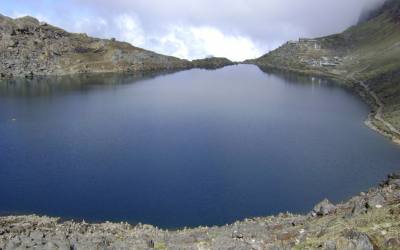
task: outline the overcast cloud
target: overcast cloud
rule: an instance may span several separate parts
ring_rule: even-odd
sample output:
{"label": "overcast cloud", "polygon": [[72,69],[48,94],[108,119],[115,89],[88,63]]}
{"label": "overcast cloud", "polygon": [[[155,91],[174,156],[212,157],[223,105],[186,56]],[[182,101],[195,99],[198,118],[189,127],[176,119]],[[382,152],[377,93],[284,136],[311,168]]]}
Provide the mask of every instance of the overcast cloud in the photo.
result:
{"label": "overcast cloud", "polygon": [[136,46],[162,53],[188,59],[201,58],[208,56],[222,56],[239,61],[246,59],[258,57],[288,40],[293,40],[302,37],[316,37],[339,32],[356,23],[361,12],[383,2],[383,0],[231,0],[78,0],[63,1],[39,0],[1,0],[0,7],[0,13],[14,17],[31,15],[72,32],[83,32],[93,36],[108,38],[114,37],[120,40],[129,42]]}

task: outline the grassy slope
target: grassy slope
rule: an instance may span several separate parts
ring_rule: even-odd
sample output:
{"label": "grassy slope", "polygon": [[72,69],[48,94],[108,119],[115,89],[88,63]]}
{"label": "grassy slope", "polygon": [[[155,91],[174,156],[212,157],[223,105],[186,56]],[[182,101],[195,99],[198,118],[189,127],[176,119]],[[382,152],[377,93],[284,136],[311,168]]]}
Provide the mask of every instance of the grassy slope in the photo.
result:
{"label": "grassy slope", "polygon": [[[365,81],[370,87],[380,98],[385,105],[384,114],[385,119],[391,122],[395,127],[400,128],[400,0],[393,0],[387,2],[382,8],[376,11],[372,15],[368,20],[356,26],[350,28],[342,33],[316,39],[321,46],[322,49],[306,48],[288,43],[277,49],[251,62],[263,67],[267,67],[283,69],[312,74],[318,74],[327,75],[344,80],[356,79]],[[314,67],[303,62],[306,59],[320,59],[325,56],[325,57],[331,57],[337,56],[342,58],[341,63],[335,67]],[[354,81],[348,81],[349,84]]]}

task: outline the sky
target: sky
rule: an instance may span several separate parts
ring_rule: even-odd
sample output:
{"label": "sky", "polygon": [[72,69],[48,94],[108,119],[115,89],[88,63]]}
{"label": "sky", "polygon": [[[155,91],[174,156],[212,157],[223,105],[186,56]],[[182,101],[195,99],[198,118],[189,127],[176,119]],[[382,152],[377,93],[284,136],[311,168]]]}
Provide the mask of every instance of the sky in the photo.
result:
{"label": "sky", "polygon": [[356,24],[362,11],[370,9],[382,3],[384,0],[68,0],[0,0],[0,13],[14,18],[29,15],[71,32],[86,33],[91,36],[106,38],[115,38],[152,51],[181,58],[192,59],[204,58],[211,56],[226,57],[235,61],[239,61],[258,57],[290,40],[296,40],[301,37],[317,37],[340,32],[352,25]]}

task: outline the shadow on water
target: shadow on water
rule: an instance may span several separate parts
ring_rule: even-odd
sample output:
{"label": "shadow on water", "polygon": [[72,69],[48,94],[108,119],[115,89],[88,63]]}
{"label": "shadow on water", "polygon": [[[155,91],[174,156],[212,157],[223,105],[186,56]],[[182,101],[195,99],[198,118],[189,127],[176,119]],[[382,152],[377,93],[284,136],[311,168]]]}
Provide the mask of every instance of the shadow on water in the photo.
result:
{"label": "shadow on water", "polygon": [[293,72],[283,70],[264,67],[257,66],[260,70],[270,76],[275,76],[285,81],[286,83],[299,84],[309,85],[318,84],[329,87],[337,84],[335,81],[326,77],[320,76],[315,76]]}
{"label": "shadow on water", "polygon": [[116,86],[135,83],[141,81],[153,79],[165,75],[175,73],[179,71],[162,71],[160,72],[150,72],[129,74],[127,73],[109,73],[87,74],[82,74],[59,76],[40,76],[32,78],[20,78],[0,80],[0,97],[31,97],[57,95],[62,95],[73,91],[83,92],[98,88],[108,88]]}
{"label": "shadow on water", "polygon": [[341,90],[351,95],[360,100],[361,99],[358,93],[348,85],[344,84],[340,80],[322,76],[318,75],[312,76],[314,75],[309,74],[279,69],[264,67],[256,66],[261,71],[269,76],[272,76],[280,79],[286,84],[299,85],[315,87],[322,87],[326,89],[336,89],[340,86]]}

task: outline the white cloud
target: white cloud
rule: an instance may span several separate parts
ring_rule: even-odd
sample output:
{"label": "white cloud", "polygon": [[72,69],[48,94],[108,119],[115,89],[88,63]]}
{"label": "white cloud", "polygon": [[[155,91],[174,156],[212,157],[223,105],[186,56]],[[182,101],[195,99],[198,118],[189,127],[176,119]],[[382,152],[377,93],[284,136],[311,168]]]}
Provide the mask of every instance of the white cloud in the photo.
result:
{"label": "white cloud", "polygon": [[142,28],[138,19],[130,15],[126,14],[123,14],[118,16],[114,19],[115,27],[119,30],[119,34],[118,38],[121,40],[129,42],[132,44],[136,46],[145,46],[146,40],[143,29]]}
{"label": "white cloud", "polygon": [[70,27],[66,28],[70,31],[81,33],[86,33],[90,31],[90,33],[94,33],[95,34],[104,32],[108,26],[108,22],[104,18],[98,17],[82,17],[75,19],[70,25],[72,26],[69,28]]}
{"label": "white cloud", "polygon": [[215,28],[211,27],[190,27],[190,32],[193,36],[195,41],[203,48],[206,55],[210,55],[223,57],[227,57],[233,60],[238,61],[242,61],[246,59],[253,58],[260,56],[262,52],[254,43],[251,39],[243,36],[237,35],[227,35],[223,33],[219,30]]}
{"label": "white cloud", "polygon": [[193,59],[204,58],[211,55],[221,57],[226,57],[235,61],[239,61],[260,56],[265,51],[260,49],[250,38],[243,36],[226,34],[214,27],[200,26],[200,27],[180,25],[175,25],[153,34],[144,32],[141,22],[136,16],[127,14],[120,14],[108,21],[102,18],[91,18],[87,17],[78,19],[71,25],[71,29],[75,32],[87,32],[91,35],[107,38],[114,37],[121,41],[125,41],[130,43],[135,46],[140,47],[160,53],[187,59]]}
{"label": "white cloud", "polygon": [[[177,57],[182,58],[191,59],[190,53],[191,55],[190,49],[187,44],[187,40],[191,39],[188,37],[186,37],[186,41],[178,38],[177,33],[185,32],[183,30],[178,28],[174,28],[167,34],[159,38],[155,37],[151,39],[153,44],[152,49],[156,51],[157,52],[164,53]],[[196,48],[194,44],[192,44],[192,48]]]}
{"label": "white cloud", "polygon": [[[206,58],[204,57],[211,56],[226,57],[235,61],[242,61],[246,59],[253,58],[261,55],[263,51],[258,48],[251,39],[243,36],[235,35],[228,35],[215,28],[211,27],[176,26],[172,26],[163,34],[153,35],[145,38],[144,46],[149,49],[153,50],[157,52],[171,55],[182,58],[191,59]],[[127,37],[127,35],[122,35],[123,37]]]}
{"label": "white cloud", "polygon": [[37,19],[41,21],[48,22],[49,20],[46,16],[40,13],[30,14],[32,13],[24,12],[20,12],[14,11],[10,16],[10,17],[15,18],[19,18],[27,16],[33,16]]}

